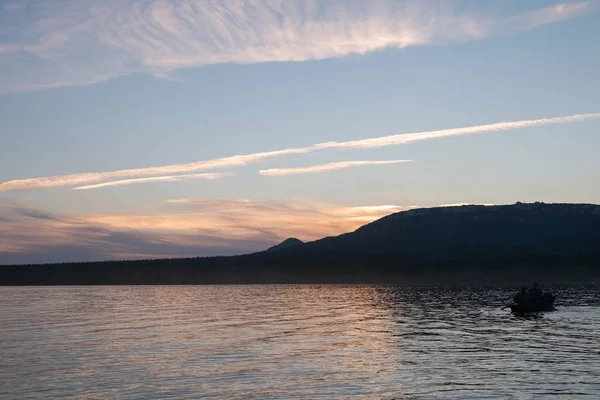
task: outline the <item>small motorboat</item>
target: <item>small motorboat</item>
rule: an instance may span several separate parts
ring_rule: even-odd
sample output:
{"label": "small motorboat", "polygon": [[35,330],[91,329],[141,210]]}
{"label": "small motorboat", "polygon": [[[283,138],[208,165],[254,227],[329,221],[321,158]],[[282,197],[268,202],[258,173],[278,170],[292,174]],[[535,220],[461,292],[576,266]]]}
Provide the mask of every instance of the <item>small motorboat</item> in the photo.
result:
{"label": "small motorboat", "polygon": [[549,293],[545,293],[543,297],[537,301],[531,302],[524,304],[514,303],[509,305],[512,312],[521,314],[526,313],[544,312],[551,311],[556,311],[556,309],[553,305],[555,300],[555,296]]}

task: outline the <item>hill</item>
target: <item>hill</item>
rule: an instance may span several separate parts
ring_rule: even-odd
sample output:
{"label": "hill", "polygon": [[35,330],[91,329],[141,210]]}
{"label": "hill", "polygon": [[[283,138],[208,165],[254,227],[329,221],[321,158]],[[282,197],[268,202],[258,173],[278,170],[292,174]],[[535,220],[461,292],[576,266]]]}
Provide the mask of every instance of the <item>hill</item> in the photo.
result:
{"label": "hill", "polygon": [[518,203],[513,205],[441,207],[406,211],[392,214],[361,227],[353,232],[305,243],[293,238],[262,252],[238,256],[179,259],[0,267],[0,284],[174,284],[251,283],[275,283],[394,282],[412,280],[456,281],[460,282],[484,280],[494,282],[529,279],[586,279],[600,275],[600,206],[591,204],[572,204]]}
{"label": "hill", "polygon": [[289,248],[304,244],[305,243],[296,238],[289,238],[278,244],[267,249],[267,251],[274,251],[284,249],[289,249]]}
{"label": "hill", "polygon": [[588,204],[550,204],[540,203],[528,204],[518,203],[510,206],[466,206],[419,209],[395,213],[368,224],[351,233],[322,239],[289,250],[296,252],[325,252],[357,255],[370,254],[392,254],[413,255],[421,257],[484,257],[505,254],[543,254],[559,256],[600,251],[600,206]]}

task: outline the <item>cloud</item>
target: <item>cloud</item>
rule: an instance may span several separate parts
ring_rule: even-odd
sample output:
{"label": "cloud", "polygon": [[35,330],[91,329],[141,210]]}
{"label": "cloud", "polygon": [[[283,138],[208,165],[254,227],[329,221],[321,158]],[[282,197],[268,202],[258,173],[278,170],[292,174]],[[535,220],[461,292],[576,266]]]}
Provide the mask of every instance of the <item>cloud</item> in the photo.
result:
{"label": "cloud", "polygon": [[526,120],[510,122],[503,122],[492,124],[439,130],[416,133],[391,135],[379,137],[352,141],[338,142],[330,142],[315,145],[313,149],[363,149],[374,148],[405,144],[417,141],[436,139],[453,136],[457,136],[511,130],[536,126],[583,121],[591,119],[600,118],[600,113],[591,113],[589,114],[580,114],[563,117],[559,117],[533,120]]}
{"label": "cloud", "polygon": [[592,119],[600,118],[600,113],[591,113],[552,118],[506,122],[484,125],[413,133],[399,134],[345,142],[328,142],[300,148],[292,148],[280,150],[233,156],[185,164],[180,164],[156,167],[120,170],[107,172],[85,173],[7,181],[0,184],[0,192],[5,191],[78,185],[127,178],[133,178],[143,176],[153,176],[195,171],[242,166],[261,161],[269,158],[310,153],[315,151],[331,149],[364,149],[406,144],[417,141],[436,139],[447,137],[518,129],[537,126],[585,121]]}
{"label": "cloud", "polygon": [[[421,207],[415,205],[409,206],[387,205],[378,205],[374,206],[365,206],[347,207],[342,210],[342,213],[347,220],[359,222],[362,224],[366,224],[384,216],[394,213],[413,209]],[[377,218],[373,217],[377,215]]]}
{"label": "cloud", "polygon": [[413,160],[386,160],[384,161],[352,161],[336,162],[324,164],[305,167],[291,168],[281,168],[260,170],[259,173],[266,176],[283,176],[297,174],[304,174],[325,172],[349,168],[355,166],[384,165],[410,162]]}
{"label": "cloud", "polygon": [[[164,77],[177,69],[224,63],[246,63],[317,60],[371,52],[387,48],[399,48],[477,40],[496,34],[517,32],[579,16],[591,11],[596,3],[589,1],[558,3],[546,7],[513,14],[490,13],[456,0],[243,0],[133,0],[125,2],[120,0],[45,0],[43,8],[37,0],[23,0],[4,7],[6,15],[0,32],[0,92],[44,89],[61,86],[93,84],[113,78],[142,72]],[[513,0],[513,4],[523,7],[522,0]]]}
{"label": "cloud", "polygon": [[514,25],[520,29],[531,29],[540,26],[555,23],[582,15],[596,7],[599,3],[595,0],[581,2],[558,4],[545,8],[534,10],[512,18]]}
{"label": "cloud", "polygon": [[189,163],[147,168],[127,169],[107,172],[83,173],[49,177],[36,178],[10,181],[0,184],[0,191],[17,190],[36,188],[44,188],[66,186],[72,186],[82,184],[105,181],[126,178],[133,178],[143,176],[151,176],[207,170],[221,168],[228,168],[241,166],[271,158],[286,155],[306,153],[310,151],[309,147],[302,149],[288,149],[273,151],[256,153],[245,155],[238,155],[210,160]]}
{"label": "cloud", "polygon": [[15,218],[19,219],[34,220],[55,220],[55,217],[50,213],[41,210],[23,206],[17,203],[0,199],[0,222],[13,222]]}
{"label": "cloud", "polygon": [[106,182],[98,184],[75,187],[73,190],[84,190],[93,189],[111,186],[117,186],[135,184],[157,182],[167,182],[180,181],[186,179],[201,179],[214,180],[233,175],[230,173],[205,173],[203,174],[190,174],[169,176],[165,176],[142,178],[122,180]]}
{"label": "cloud", "polygon": [[297,237],[303,240],[312,240],[351,231],[366,223],[391,213],[410,208],[392,205],[350,207],[295,198],[276,202],[254,202],[249,200],[221,199],[173,199],[160,204],[150,213],[135,213],[95,214],[73,216],[51,214],[44,211],[20,205],[0,203],[0,215],[5,220],[0,226],[0,264],[17,263],[79,261],[143,258],[157,258],[191,256],[230,255],[264,250],[288,237]]}

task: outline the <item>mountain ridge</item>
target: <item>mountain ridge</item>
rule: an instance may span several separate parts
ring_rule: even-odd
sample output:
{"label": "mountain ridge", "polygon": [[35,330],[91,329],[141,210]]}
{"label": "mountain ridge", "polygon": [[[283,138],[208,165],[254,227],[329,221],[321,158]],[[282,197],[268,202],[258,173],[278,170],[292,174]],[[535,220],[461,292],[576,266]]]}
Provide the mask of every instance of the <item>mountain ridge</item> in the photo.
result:
{"label": "mountain ridge", "polygon": [[[391,225],[396,224],[391,228],[401,228],[392,233],[398,235],[406,232],[400,232],[410,227],[402,221],[411,218],[425,222],[429,224],[443,222],[462,229],[458,234],[465,233],[465,229],[474,229],[477,223],[490,224],[494,219],[493,213],[497,213],[504,222],[504,229],[518,229],[518,225],[523,225],[532,220],[548,225],[553,222],[560,224],[562,231],[566,228],[573,230],[581,229],[581,226],[568,226],[568,218],[595,217],[594,223],[598,223],[600,216],[600,205],[581,203],[545,203],[541,202],[529,203],[518,202],[512,205],[469,205],[423,208],[396,212],[366,224],[353,231],[334,236],[325,237],[314,241],[304,243],[303,250],[311,247],[326,248],[331,248],[331,244],[360,236],[361,240],[353,245],[363,245],[377,237]],[[471,221],[467,221],[461,214],[471,214]],[[438,221],[426,220],[434,216]],[[522,226],[530,231],[534,227]],[[521,242],[527,238],[519,237]],[[346,250],[355,250],[355,246]],[[555,225],[555,232],[560,233]],[[430,234],[426,229],[423,233]]]}
{"label": "mountain ridge", "polygon": [[179,259],[147,260],[18,266],[0,266],[0,285],[23,284],[155,284],[278,283],[391,282],[410,278],[445,275],[453,279],[464,275],[465,279],[476,275],[497,276],[501,280],[510,275],[540,274],[594,276],[600,273],[600,205],[584,203],[518,203],[510,205],[469,205],[425,208],[397,212],[364,225],[353,231],[308,242],[292,238],[263,251],[235,256],[205,257]]}

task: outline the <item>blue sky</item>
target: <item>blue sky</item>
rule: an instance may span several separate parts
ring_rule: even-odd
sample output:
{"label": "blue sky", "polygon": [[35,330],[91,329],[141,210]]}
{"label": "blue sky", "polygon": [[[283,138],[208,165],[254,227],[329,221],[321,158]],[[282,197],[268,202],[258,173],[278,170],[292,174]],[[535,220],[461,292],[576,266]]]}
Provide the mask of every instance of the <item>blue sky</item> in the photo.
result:
{"label": "blue sky", "polygon": [[0,263],[43,262],[225,254],[260,250],[292,235],[307,240],[348,231],[388,213],[414,207],[462,203],[502,204],[527,201],[600,203],[600,135],[600,45],[600,1],[360,1],[215,1],[73,1],[0,1]]}

